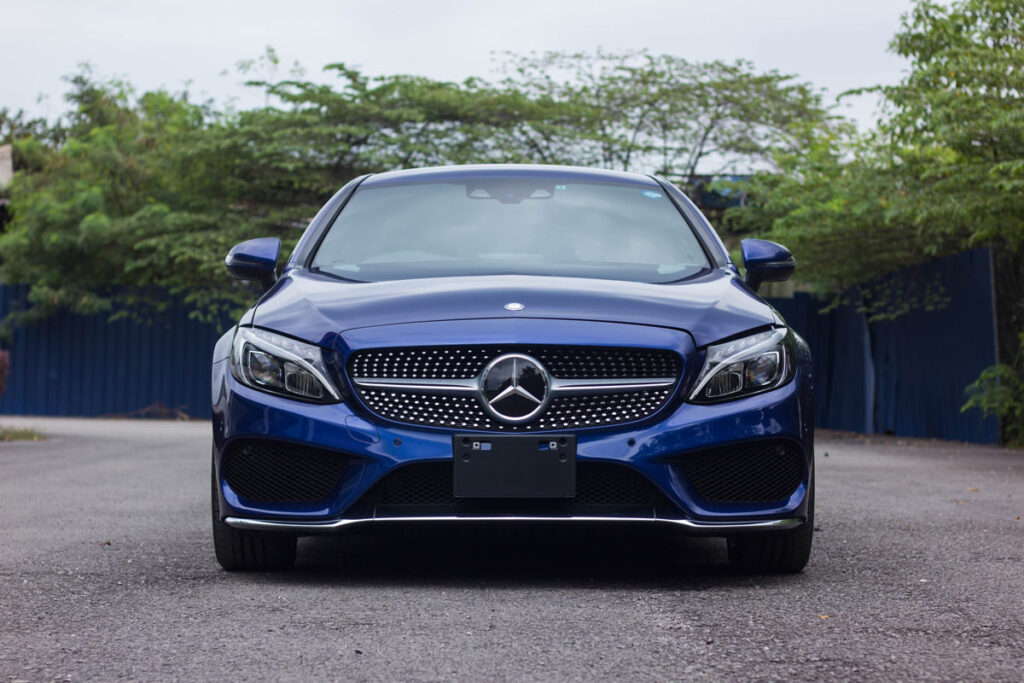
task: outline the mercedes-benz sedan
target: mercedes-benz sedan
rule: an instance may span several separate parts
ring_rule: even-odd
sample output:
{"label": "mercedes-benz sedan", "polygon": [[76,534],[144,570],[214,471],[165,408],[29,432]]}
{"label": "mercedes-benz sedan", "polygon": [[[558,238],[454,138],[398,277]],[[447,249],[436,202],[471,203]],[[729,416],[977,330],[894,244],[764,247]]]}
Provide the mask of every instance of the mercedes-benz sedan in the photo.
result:
{"label": "mercedes-benz sedan", "polygon": [[787,279],[795,266],[787,249],[758,239],[743,241],[744,278],[706,219],[680,190],[657,177],[570,167],[485,165],[390,172],[359,177],[342,188],[318,213],[285,263],[278,269],[278,239],[264,238],[238,244],[226,258],[231,275],[260,283],[264,291],[256,304],[217,342],[213,358],[213,524],[216,555],[224,569],[275,570],[293,565],[297,536],[340,533],[351,527],[430,523],[499,525],[509,523],[654,525],[727,538],[730,561],[743,571],[792,572],[804,568],[811,548],[814,475],[810,356],[806,344],[756,292],[762,281]]}

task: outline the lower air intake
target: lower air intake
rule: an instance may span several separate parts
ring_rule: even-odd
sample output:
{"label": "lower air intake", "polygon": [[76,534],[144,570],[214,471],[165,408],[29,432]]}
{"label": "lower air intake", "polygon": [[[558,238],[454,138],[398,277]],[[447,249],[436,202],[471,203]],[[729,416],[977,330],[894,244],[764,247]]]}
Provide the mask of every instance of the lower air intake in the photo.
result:
{"label": "lower air intake", "polygon": [[[577,462],[577,494],[571,501],[574,505],[617,506],[674,507],[648,479],[630,467],[614,463],[592,462]],[[388,474],[363,497],[362,502],[371,505],[455,505],[464,501],[453,496],[453,467],[451,461],[405,465]]]}
{"label": "lower air intake", "polygon": [[806,469],[804,454],[797,445],[787,441],[768,440],[745,443],[684,454],[673,460],[673,465],[679,468],[695,492],[701,497],[711,502],[742,503],[781,501],[789,497],[803,481]]}
{"label": "lower air intake", "polygon": [[230,487],[241,498],[252,503],[308,503],[323,500],[336,490],[349,459],[345,454],[332,451],[261,439],[248,439],[233,442],[226,450],[221,467],[222,476]]}

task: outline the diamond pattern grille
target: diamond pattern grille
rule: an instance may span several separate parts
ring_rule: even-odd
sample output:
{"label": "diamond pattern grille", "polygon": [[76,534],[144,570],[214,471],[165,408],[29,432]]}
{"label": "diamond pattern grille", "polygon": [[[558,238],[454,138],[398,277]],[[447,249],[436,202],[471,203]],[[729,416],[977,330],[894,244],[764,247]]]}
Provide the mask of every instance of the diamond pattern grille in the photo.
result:
{"label": "diamond pattern grille", "polygon": [[[510,345],[506,346],[459,346],[374,349],[354,352],[349,362],[349,376],[385,379],[469,379],[478,377],[490,360],[509,352],[526,353],[541,362],[552,376],[563,379],[680,378],[683,364],[677,353],[668,350],[611,347],[537,346]],[[510,425],[495,419],[486,412],[475,394],[458,394],[409,389],[364,388],[356,385],[355,390],[370,410],[385,418],[406,423],[438,427],[504,432],[522,432],[599,427],[638,421],[651,416],[663,407],[674,391],[674,387],[639,390],[610,391],[602,393],[556,395],[542,415],[530,423]]]}
{"label": "diamond pattern grille", "polygon": [[530,432],[571,428],[597,427],[640,420],[654,414],[671,395],[673,389],[664,389],[556,397],[543,415],[533,422],[525,424],[506,424],[495,419],[485,412],[475,396],[422,393],[371,389],[363,389],[360,393],[369,408],[384,417],[397,421],[430,426],[503,432]]}

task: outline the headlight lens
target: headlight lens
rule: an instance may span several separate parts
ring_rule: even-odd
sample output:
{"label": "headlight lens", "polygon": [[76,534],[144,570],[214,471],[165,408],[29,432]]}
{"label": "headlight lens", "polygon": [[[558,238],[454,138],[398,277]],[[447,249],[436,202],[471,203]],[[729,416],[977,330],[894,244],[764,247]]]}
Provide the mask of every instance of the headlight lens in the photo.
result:
{"label": "headlight lens", "polygon": [[690,401],[697,403],[711,403],[730,400],[772,389],[780,385],[788,378],[790,362],[787,345],[788,329],[779,328],[708,347],[704,367],[690,396]]}
{"label": "headlight lens", "polygon": [[232,373],[237,380],[253,388],[301,400],[323,403],[340,401],[339,393],[330,380],[320,347],[263,330],[254,328],[240,327],[236,330],[231,359]]}

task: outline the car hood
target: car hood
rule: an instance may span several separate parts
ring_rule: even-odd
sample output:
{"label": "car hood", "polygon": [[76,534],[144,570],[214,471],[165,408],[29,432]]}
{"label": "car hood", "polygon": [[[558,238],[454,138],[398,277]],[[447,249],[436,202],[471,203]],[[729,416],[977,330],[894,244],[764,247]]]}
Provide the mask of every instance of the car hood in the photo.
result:
{"label": "car hood", "polygon": [[[329,346],[336,335],[352,329],[428,321],[520,318],[578,320],[640,324],[687,331],[699,347],[776,321],[771,306],[748,292],[733,273],[722,268],[681,283],[653,284],[595,279],[506,275],[414,279],[371,283],[352,282],[302,270],[288,270],[257,306],[252,324]],[[504,307],[511,302],[522,304],[522,310],[510,311]]]}

